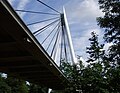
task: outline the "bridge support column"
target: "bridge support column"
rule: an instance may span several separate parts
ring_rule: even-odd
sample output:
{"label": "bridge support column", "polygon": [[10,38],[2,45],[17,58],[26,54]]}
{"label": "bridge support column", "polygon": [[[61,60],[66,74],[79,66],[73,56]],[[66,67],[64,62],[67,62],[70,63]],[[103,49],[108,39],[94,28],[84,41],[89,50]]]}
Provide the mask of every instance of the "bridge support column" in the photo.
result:
{"label": "bridge support column", "polygon": [[77,61],[77,59],[76,59],[74,50],[72,41],[69,27],[66,15],[65,8],[63,7],[64,20],[66,32],[67,37],[69,46],[70,47],[70,51],[72,59],[72,63],[75,64]]}

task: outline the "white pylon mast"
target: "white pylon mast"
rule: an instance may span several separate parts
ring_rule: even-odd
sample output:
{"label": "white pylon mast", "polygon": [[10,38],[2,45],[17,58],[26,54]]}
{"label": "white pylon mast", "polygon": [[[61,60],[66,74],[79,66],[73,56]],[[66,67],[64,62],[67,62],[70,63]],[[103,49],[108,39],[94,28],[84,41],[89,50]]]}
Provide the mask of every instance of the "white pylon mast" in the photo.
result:
{"label": "white pylon mast", "polygon": [[77,59],[76,59],[74,50],[72,41],[69,27],[66,15],[65,8],[63,6],[63,12],[65,25],[67,38],[68,39],[68,43],[70,48],[70,53],[72,58],[72,62],[74,65],[77,61]]}

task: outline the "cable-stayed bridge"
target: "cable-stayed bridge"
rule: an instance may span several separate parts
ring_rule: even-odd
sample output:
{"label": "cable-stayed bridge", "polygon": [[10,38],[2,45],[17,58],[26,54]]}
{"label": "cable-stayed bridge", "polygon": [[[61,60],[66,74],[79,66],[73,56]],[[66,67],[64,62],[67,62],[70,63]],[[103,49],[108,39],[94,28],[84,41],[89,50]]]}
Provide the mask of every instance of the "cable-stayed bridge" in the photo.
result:
{"label": "cable-stayed bridge", "polygon": [[[30,82],[36,83],[38,84],[42,84],[53,89],[63,89],[69,82],[63,73],[59,68],[61,66],[61,62],[65,61],[66,62],[71,62],[73,65],[76,61],[76,59],[73,47],[69,28],[65,11],[64,7],[63,9],[63,13],[61,13],[55,9],[50,6],[39,0],[37,0],[37,1],[45,6],[55,12],[55,13],[44,12],[27,10],[22,10],[20,9],[14,10],[9,3],[5,0],[0,0],[0,29],[0,71],[6,73],[10,74],[16,77],[21,78]],[[33,22],[25,24],[21,19],[16,12],[26,13],[31,14],[41,14],[43,17],[40,21]],[[39,27],[37,30],[33,31],[29,30],[35,25],[39,25]],[[44,16],[45,15],[51,15],[50,18],[44,19]]]}

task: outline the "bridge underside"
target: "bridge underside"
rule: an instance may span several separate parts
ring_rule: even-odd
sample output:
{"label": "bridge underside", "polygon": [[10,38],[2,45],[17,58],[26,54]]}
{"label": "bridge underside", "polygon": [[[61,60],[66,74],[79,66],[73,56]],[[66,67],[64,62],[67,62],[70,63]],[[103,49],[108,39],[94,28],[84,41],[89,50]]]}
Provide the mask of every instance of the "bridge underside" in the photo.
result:
{"label": "bridge underside", "polygon": [[10,74],[16,77],[21,78],[30,82],[37,83],[35,84],[40,84],[44,85],[53,89],[62,89],[66,86],[68,82],[64,75],[63,74],[59,69],[58,67],[51,58],[42,47],[32,34],[27,27],[19,17],[8,3],[6,0],[0,0],[0,72],[2,72]]}

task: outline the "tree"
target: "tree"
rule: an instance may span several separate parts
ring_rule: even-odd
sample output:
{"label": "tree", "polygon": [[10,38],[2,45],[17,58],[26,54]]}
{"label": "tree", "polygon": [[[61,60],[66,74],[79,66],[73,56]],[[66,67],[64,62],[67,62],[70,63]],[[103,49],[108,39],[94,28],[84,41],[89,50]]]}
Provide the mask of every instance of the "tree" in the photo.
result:
{"label": "tree", "polygon": [[28,88],[26,84],[26,81],[19,79],[18,79],[14,77],[12,77],[8,75],[6,79],[5,80],[5,81],[11,89],[11,93],[28,93]]}
{"label": "tree", "polygon": [[105,72],[106,72],[106,76],[105,76],[108,82],[108,86],[110,87],[106,88],[113,93],[119,93],[120,89],[119,87],[120,83],[119,84],[120,77],[119,79],[120,75],[120,0],[99,0],[100,8],[104,12],[104,16],[102,17],[97,18],[98,24],[101,28],[105,28],[103,29],[105,34],[104,35],[105,42],[114,44],[110,46],[109,49],[108,57],[109,67],[110,65],[109,69],[107,66],[106,68],[108,68]]}
{"label": "tree", "polygon": [[86,52],[88,53],[90,57],[88,58],[87,62],[94,62],[95,61],[101,63],[101,61],[104,55],[105,51],[103,50],[104,44],[99,45],[98,39],[98,35],[94,32],[91,33],[92,37],[90,38],[89,39],[90,43],[90,47],[85,48],[88,50]]}
{"label": "tree", "polygon": [[0,73],[0,93],[13,93],[11,91],[11,87],[9,86],[8,85],[5,81],[5,79],[6,78],[2,77],[2,73]]}
{"label": "tree", "polygon": [[43,86],[38,85],[31,83],[27,84],[26,81],[18,78],[13,77],[10,75],[9,74],[5,77],[3,77],[3,73],[0,73],[0,93],[47,93],[48,92],[48,88]]}
{"label": "tree", "polygon": [[[102,67],[101,65],[97,63],[91,64],[86,67],[82,66],[84,68],[80,68],[81,64],[81,62],[78,63],[80,64],[75,65],[71,65],[67,63],[63,63],[62,65],[64,70],[64,74],[65,73],[67,77],[71,82],[65,90],[65,91],[61,93],[80,93],[78,92],[87,93],[109,93],[107,89],[107,81],[104,77],[102,73]],[[52,93],[58,93],[60,92],[55,92],[55,91]],[[65,65],[65,70],[64,68]]]}
{"label": "tree", "polygon": [[89,55],[87,62],[91,63],[89,64],[88,65],[85,69],[84,69],[82,74],[82,78],[85,79],[82,84],[83,84],[82,87],[82,89],[83,93],[94,93],[92,92],[97,93],[95,92],[100,93],[106,93],[109,91],[106,88],[107,85],[106,84],[107,81],[106,80],[104,77],[105,77],[106,73],[104,70],[105,65],[104,62],[105,57],[106,57],[104,49],[103,51],[104,44],[99,44],[98,39],[98,35],[94,32],[91,33],[92,37],[90,39],[89,37],[90,45],[90,46],[86,48],[88,50],[86,51]]}
{"label": "tree", "polygon": [[110,62],[114,64],[118,63],[120,66],[120,0],[99,0],[100,8],[104,13],[105,14],[104,17],[101,17],[97,18],[98,24],[100,27],[105,29],[105,31],[104,38],[107,43],[113,43],[113,44],[109,49],[109,61],[112,61]]}
{"label": "tree", "polygon": [[0,73],[0,93],[47,93],[48,92],[48,88],[43,86],[38,85],[31,83],[27,84],[25,80],[22,80],[18,78],[13,77],[9,75],[8,75],[5,77],[3,77],[3,73]]}
{"label": "tree", "polygon": [[43,86],[38,85],[30,83],[29,87],[28,85],[29,89],[29,93],[47,93],[48,92],[48,88]]}
{"label": "tree", "polygon": [[[66,61],[61,62],[62,64],[61,65],[61,69],[66,76],[70,82],[70,83],[67,88],[63,91],[61,92],[64,93],[78,93],[76,92],[80,93],[78,92],[81,91],[81,79],[82,79],[81,75],[81,71],[84,67],[81,60],[80,59],[79,57],[78,61],[79,59],[78,64],[71,65],[70,63],[64,62]],[[61,93],[59,92],[52,92],[55,93]]]}

